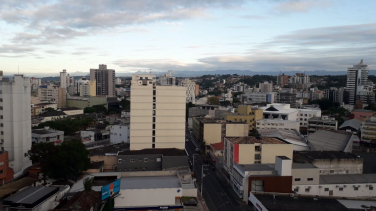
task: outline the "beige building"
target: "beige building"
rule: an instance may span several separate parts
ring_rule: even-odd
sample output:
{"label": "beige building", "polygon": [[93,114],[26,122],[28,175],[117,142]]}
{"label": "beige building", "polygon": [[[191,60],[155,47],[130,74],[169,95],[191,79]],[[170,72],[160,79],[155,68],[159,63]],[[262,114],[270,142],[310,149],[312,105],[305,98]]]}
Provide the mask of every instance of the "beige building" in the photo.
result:
{"label": "beige building", "polygon": [[248,105],[239,105],[238,108],[237,113],[228,115],[227,118],[228,121],[235,122],[244,122],[248,124],[249,126],[249,132],[251,132],[255,127],[256,129],[256,121],[262,119],[263,117],[263,110],[256,110],[252,109],[252,107]]}
{"label": "beige building", "polygon": [[204,141],[206,145],[208,145],[223,142],[225,137],[241,137],[248,136],[248,124],[246,123],[227,122],[226,120],[219,120],[211,118],[201,118],[193,117],[193,128],[194,136],[200,141]]}
{"label": "beige building", "polygon": [[40,101],[44,102],[57,103],[59,94],[59,86],[43,85],[45,86],[40,86],[38,90],[38,96]]}
{"label": "beige building", "polygon": [[88,80],[87,83],[83,83],[79,85],[79,90],[80,96],[96,96],[96,81],[94,80]]}
{"label": "beige building", "polygon": [[130,150],[138,150],[148,148],[170,148],[185,149],[185,121],[186,91],[185,87],[173,86],[156,86],[156,75],[132,75],[131,96],[130,129]]}
{"label": "beige building", "polygon": [[242,165],[243,164],[255,164],[259,163],[266,164],[275,163],[275,156],[285,156],[291,159],[293,158],[293,145],[280,139],[267,137],[256,138],[256,137],[249,136],[247,137],[225,137],[224,146],[224,166],[225,170],[231,174],[233,167],[234,163]]}
{"label": "beige building", "polygon": [[107,65],[101,64],[100,64],[98,69],[90,69],[90,80],[95,80],[96,82],[96,95],[102,95],[111,96],[109,97],[115,96],[115,70],[111,69],[107,69]]}
{"label": "beige building", "polygon": [[58,91],[58,98],[57,105],[58,103],[57,107],[60,108],[65,108],[67,104],[67,97],[66,88],[59,88]]}

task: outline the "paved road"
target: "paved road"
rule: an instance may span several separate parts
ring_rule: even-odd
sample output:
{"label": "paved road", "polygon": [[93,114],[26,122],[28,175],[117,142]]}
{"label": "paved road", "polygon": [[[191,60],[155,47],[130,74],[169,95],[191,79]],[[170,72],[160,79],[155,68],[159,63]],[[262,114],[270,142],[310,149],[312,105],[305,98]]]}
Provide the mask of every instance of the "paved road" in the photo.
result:
{"label": "paved road", "polygon": [[[249,206],[238,197],[236,195],[231,186],[227,183],[223,177],[219,172],[220,170],[218,169],[214,171],[211,169],[212,165],[204,167],[204,171],[203,196],[206,203],[210,211],[230,211],[234,210],[239,211],[252,211],[251,207]],[[199,146],[197,142],[193,143],[195,140],[190,134],[187,129],[186,138],[190,141],[186,142],[186,150],[190,157],[190,160],[193,164],[193,154],[195,154],[196,145]],[[199,190],[201,186],[201,174],[203,162],[201,155],[196,155],[194,165],[194,173],[196,176]]]}

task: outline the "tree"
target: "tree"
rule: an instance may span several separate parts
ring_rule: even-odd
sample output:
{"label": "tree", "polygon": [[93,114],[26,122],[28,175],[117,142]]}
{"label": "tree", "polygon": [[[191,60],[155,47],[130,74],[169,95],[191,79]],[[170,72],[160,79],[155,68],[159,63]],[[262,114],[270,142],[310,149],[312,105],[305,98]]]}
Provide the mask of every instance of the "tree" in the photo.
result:
{"label": "tree", "polygon": [[51,127],[52,129],[64,131],[65,136],[66,135],[73,135],[77,132],[85,129],[93,123],[94,121],[91,117],[87,116],[77,118],[73,119],[70,117],[60,118],[52,120],[54,121],[49,121],[39,124],[37,128],[43,128],[47,126]]}
{"label": "tree", "polygon": [[84,113],[95,113],[96,111],[96,109],[92,107],[87,107],[85,108],[84,109]]}
{"label": "tree", "polygon": [[121,109],[130,110],[130,101],[125,99],[124,99],[120,101],[120,106],[123,108]]}
{"label": "tree", "polygon": [[231,103],[231,102],[227,100],[219,103],[221,104],[221,105],[226,107],[232,104]]}
{"label": "tree", "polygon": [[96,109],[96,112],[101,113],[102,113],[106,114],[107,112],[107,108],[103,105],[93,105],[95,106],[91,106]]}
{"label": "tree", "polygon": [[46,113],[47,112],[51,112],[56,110],[53,108],[47,107],[49,108],[45,108]]}
{"label": "tree", "polygon": [[65,179],[73,177],[77,178],[81,173],[89,168],[90,164],[89,152],[81,142],[80,140],[71,140],[67,141],[64,141],[60,146],[53,143],[40,143],[33,145],[31,150],[28,153],[29,158],[31,159],[33,163],[38,163],[44,176],[44,181],[46,178],[46,176],[56,179]]}
{"label": "tree", "polygon": [[219,99],[216,97],[208,97],[207,100],[207,104],[212,105],[219,105]]}
{"label": "tree", "polygon": [[92,190],[93,181],[94,177],[88,177],[84,179],[83,183],[84,187],[84,191],[87,192],[91,192]]}

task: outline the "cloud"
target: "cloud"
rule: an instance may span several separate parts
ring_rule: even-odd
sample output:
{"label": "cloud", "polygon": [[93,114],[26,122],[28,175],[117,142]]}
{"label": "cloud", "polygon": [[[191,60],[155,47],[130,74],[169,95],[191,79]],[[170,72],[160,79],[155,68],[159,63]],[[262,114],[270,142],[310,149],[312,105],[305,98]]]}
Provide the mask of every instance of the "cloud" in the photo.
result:
{"label": "cloud", "polygon": [[275,11],[280,14],[297,13],[303,13],[315,8],[325,8],[330,5],[328,1],[318,0],[292,0],[288,1],[284,1],[279,4],[273,8],[273,11]]}

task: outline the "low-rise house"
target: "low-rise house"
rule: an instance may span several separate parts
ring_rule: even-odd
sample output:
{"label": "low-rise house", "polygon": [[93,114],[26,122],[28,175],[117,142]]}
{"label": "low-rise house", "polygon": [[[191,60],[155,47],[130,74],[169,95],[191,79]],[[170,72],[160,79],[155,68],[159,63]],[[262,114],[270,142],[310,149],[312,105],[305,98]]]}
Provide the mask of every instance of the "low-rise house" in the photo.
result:
{"label": "low-rise house", "polygon": [[59,144],[63,142],[64,140],[64,131],[55,130],[50,128],[51,127],[45,127],[42,129],[33,129],[32,132],[32,144],[43,143],[48,142],[52,142],[56,144]]}
{"label": "low-rise house", "polygon": [[3,186],[4,183],[9,181],[13,179],[14,174],[14,170],[9,166],[9,156],[7,151],[0,151],[0,173],[0,184],[2,184]]}
{"label": "low-rise house", "polygon": [[129,149],[129,144],[117,144],[113,145],[110,145],[102,147],[98,147],[89,150],[89,155],[91,162],[95,163],[98,162],[103,162],[103,171],[107,172],[112,171],[116,171],[117,161],[117,156],[120,151],[130,150]]}
{"label": "low-rise house", "polygon": [[223,158],[224,146],[224,142],[219,142],[221,143],[210,144],[209,147],[209,154],[211,158],[213,163],[215,164],[218,169],[221,169],[223,166]]}

